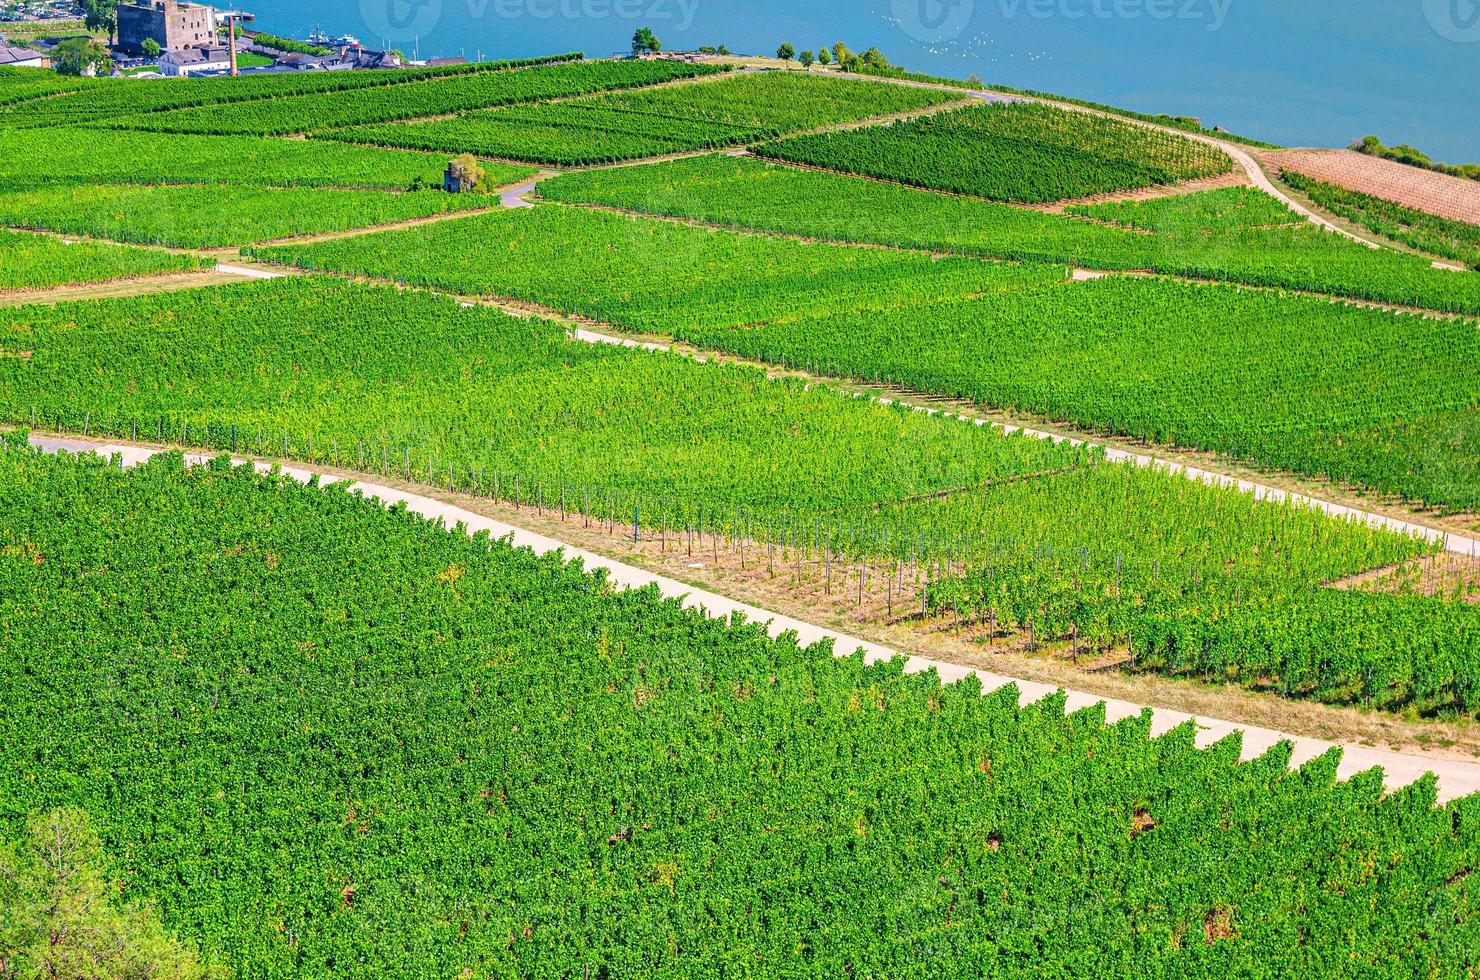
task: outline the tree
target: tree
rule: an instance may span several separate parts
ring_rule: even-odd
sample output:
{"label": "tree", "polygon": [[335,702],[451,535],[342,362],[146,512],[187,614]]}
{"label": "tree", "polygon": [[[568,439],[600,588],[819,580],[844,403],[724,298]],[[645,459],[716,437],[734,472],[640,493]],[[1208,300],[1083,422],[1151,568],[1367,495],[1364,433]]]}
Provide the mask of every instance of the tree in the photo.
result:
{"label": "tree", "polygon": [[99,43],[85,38],[73,38],[60,43],[53,52],[52,63],[54,69],[59,75],[80,76],[98,74],[111,74],[112,60],[108,49]]}
{"label": "tree", "polygon": [[151,909],[145,905],[114,903],[117,890],[108,878],[100,842],[85,813],[74,809],[60,809],[30,819],[24,839],[9,847],[0,843],[0,978],[71,977],[104,980],[142,980],[148,978],[183,980],[221,976],[220,972],[202,962],[196,953],[170,936]]}
{"label": "tree", "polygon": [[141,52],[145,58],[156,59],[161,55],[161,48],[159,44],[153,37],[144,39],[141,45]]}
{"label": "tree", "polygon": [[845,64],[852,56],[850,51],[844,42],[838,40],[833,47],[832,52],[834,61],[841,66]]}
{"label": "tree", "polygon": [[829,50],[825,47],[818,49],[817,56],[818,61],[821,65],[825,66],[829,65],[832,59]]}
{"label": "tree", "polygon": [[647,52],[658,53],[662,47],[661,41],[649,27],[643,27],[636,30],[632,39],[632,54],[637,56]]}
{"label": "tree", "polygon": [[815,60],[814,52],[810,50],[805,50],[799,55],[799,60],[803,67],[809,71]]}
{"label": "tree", "polygon": [[796,56],[795,48],[789,41],[781,45],[777,51],[777,58],[788,64]]}
{"label": "tree", "polygon": [[721,56],[729,56],[731,53],[725,44],[718,45],[717,53]]}
{"label": "tree", "polygon": [[119,0],[83,0],[84,24],[89,31],[106,32],[110,46],[116,41],[117,17],[116,7]]}
{"label": "tree", "polygon": [[460,192],[478,192],[486,189],[487,175],[479,163],[476,157],[471,154],[464,154],[453,159],[449,165],[449,176]]}
{"label": "tree", "polygon": [[872,46],[861,55],[862,62],[866,67],[885,68],[890,67],[890,63],[887,59],[879,50],[876,46]]}

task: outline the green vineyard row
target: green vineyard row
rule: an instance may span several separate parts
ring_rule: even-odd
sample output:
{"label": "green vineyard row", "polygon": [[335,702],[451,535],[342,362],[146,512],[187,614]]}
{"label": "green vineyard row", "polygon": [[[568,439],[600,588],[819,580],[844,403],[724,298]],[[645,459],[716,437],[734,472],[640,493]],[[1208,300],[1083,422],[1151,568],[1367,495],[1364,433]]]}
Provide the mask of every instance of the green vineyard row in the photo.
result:
{"label": "green vineyard row", "polygon": [[[1155,472],[1104,464],[1098,454],[770,379],[752,368],[696,363],[673,355],[567,341],[559,325],[510,317],[436,296],[318,279],[293,279],[158,298],[2,311],[0,339],[27,359],[0,357],[0,415],[21,426],[310,461],[477,494],[693,552],[748,542],[753,566],[800,578],[803,564],[830,577],[863,566],[894,602],[981,619],[992,636],[1035,645],[1064,642],[1096,654],[1129,647],[1137,657],[1130,667],[1254,685],[1327,701],[1474,713],[1480,710],[1479,606],[1409,590],[1391,596],[1328,587],[1350,576],[1420,558],[1437,546]],[[946,584],[983,577],[1007,591],[977,593]]]}
{"label": "green vineyard row", "polygon": [[791,73],[743,74],[708,85],[672,87],[616,94],[581,100],[468,113],[457,118],[405,125],[361,127],[323,134],[328,137],[358,143],[475,154],[553,165],[590,165],[752,142],[791,132],[922,109],[945,102],[950,97],[934,91],[881,84],[838,81]]}
{"label": "green vineyard row", "polygon": [[[1241,220],[1258,194],[1244,189],[1210,191],[1137,205],[1105,205],[1087,213],[1117,221],[1157,220],[1158,230],[1142,234],[1069,216],[1044,214],[995,202],[968,199],[755,160],[720,155],[628,168],[570,174],[542,184],[541,193],[551,199],[599,204],[744,228],[791,233],[846,242],[877,244],[993,258],[1066,263],[1108,270],[1145,270],[1266,287],[1306,291],[1453,313],[1480,313],[1480,276],[1433,269],[1426,259],[1389,251],[1373,251],[1336,235],[1282,220],[1277,227]],[[1207,214],[1222,215],[1208,225]]]}
{"label": "green vineyard row", "polygon": [[221,466],[182,474],[177,456],[127,474],[96,459],[38,458],[17,447],[0,455],[0,674],[12,708],[0,714],[0,831],[18,834],[27,815],[66,805],[88,811],[130,895],[152,902],[169,930],[244,976],[607,976],[1048,974],[1106,977],[1464,975],[1477,939],[1472,869],[1480,858],[1474,802],[1435,808],[1432,780],[1385,797],[1380,772],[1336,783],[1336,752],[1288,773],[1289,745],[1241,765],[1237,737],[1200,752],[1192,724],[1152,741],[1148,714],[1106,729],[1102,709],[1064,717],[1062,696],[1021,709],[1011,688],[983,698],[974,681],[943,688],[934,677],[767,638],[758,626],[710,621],[646,591],[615,594],[598,576],[351,497]]}
{"label": "green vineyard row", "polygon": [[761,156],[928,188],[1011,202],[1040,203],[1191,180],[1229,172],[1234,162],[1220,150],[1189,139],[1118,120],[1027,103],[976,106],[883,127],[797,137],[758,148]]}

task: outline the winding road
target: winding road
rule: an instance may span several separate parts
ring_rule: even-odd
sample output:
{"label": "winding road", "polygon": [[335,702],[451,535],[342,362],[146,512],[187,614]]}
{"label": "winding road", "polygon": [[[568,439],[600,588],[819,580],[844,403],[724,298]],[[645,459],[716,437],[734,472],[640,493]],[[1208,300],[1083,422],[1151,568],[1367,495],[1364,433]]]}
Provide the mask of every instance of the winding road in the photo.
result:
{"label": "winding road", "polygon": [[[1041,96],[1009,95],[983,90],[971,90],[967,93],[987,103],[1035,102],[1061,109],[1107,118],[1204,143],[1224,151],[1243,171],[1252,184],[1313,224],[1375,250],[1382,248],[1378,244],[1344,229],[1300,203],[1277,187],[1254,156],[1236,143],[1205,134],[1197,133]],[[883,76],[861,75],[838,72],[836,77],[952,92],[964,91],[956,87],[904,79],[894,79]]]}

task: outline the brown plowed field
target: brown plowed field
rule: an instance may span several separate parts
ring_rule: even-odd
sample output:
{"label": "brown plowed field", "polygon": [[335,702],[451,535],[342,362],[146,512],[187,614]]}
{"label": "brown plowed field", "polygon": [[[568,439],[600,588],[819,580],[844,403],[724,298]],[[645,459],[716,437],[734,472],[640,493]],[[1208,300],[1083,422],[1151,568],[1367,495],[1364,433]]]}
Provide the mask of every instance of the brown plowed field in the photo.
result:
{"label": "brown plowed field", "polygon": [[1292,170],[1309,177],[1445,218],[1480,225],[1480,182],[1450,176],[1347,150],[1300,149],[1262,153],[1263,161],[1272,168]]}

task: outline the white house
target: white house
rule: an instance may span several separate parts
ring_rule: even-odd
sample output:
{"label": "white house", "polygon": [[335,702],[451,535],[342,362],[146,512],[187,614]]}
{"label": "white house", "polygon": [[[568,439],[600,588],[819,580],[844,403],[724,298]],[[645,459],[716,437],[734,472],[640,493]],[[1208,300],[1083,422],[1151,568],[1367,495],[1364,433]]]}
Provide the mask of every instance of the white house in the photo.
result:
{"label": "white house", "polygon": [[202,72],[230,70],[230,54],[228,49],[222,45],[204,48],[200,47],[168,50],[160,56],[158,63],[160,73],[169,77],[181,77]]}
{"label": "white house", "polygon": [[13,47],[0,43],[0,66],[13,67],[50,68],[50,61],[47,55],[27,48]]}

